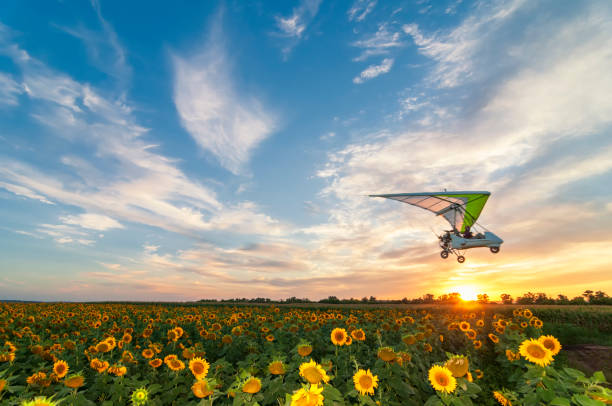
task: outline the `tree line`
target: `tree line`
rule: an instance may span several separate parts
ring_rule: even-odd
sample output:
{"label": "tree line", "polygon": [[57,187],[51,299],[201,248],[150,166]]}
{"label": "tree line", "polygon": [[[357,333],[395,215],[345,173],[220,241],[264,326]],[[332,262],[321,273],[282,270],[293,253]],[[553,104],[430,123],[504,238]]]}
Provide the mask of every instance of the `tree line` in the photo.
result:
{"label": "tree line", "polygon": [[[374,296],[358,298],[341,299],[336,296],[332,296],[316,301],[312,301],[307,298],[303,298],[291,297],[286,299],[274,300],[267,298],[248,298],[216,299],[203,299],[199,302],[238,303],[275,303],[290,304],[313,303],[338,304],[456,304],[462,302],[462,300],[459,293],[451,293],[438,296],[429,293],[417,298],[409,299],[405,297],[401,299],[378,299]],[[510,295],[505,293],[500,295],[500,300],[496,301],[492,300],[487,294],[481,294],[477,295],[477,302],[483,304],[493,304],[491,303],[530,305],[536,304],[551,305],[612,305],[612,298],[602,291],[598,291],[586,290],[583,294],[570,299],[568,296],[560,294],[555,297],[549,296],[545,293],[536,293],[528,292],[515,298]]]}

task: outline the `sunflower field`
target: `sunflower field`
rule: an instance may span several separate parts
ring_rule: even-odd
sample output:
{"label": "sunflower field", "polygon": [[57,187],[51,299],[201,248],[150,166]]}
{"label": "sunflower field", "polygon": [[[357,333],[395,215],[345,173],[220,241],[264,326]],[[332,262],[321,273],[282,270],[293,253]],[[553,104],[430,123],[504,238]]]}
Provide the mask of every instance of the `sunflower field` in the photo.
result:
{"label": "sunflower field", "polygon": [[514,309],[499,313],[461,308],[451,310],[382,308],[324,308],[261,306],[117,304],[29,304],[1,303],[0,308],[0,395],[0,405],[138,405],[278,405],[282,406],[359,405],[593,405],[612,404],[612,396],[603,373],[597,372],[590,377],[577,370],[557,365],[556,357],[564,349],[555,337],[541,334],[543,322],[528,309]]}

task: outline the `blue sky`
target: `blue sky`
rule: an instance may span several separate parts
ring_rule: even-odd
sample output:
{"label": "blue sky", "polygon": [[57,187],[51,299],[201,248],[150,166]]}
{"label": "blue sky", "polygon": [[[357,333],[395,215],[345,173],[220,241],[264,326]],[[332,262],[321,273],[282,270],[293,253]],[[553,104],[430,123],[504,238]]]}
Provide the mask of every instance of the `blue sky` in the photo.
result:
{"label": "blue sky", "polygon": [[[467,287],[493,294],[538,291],[576,295],[588,288],[612,291],[610,260],[605,255],[612,240],[612,134],[612,4],[607,1],[375,1],[334,2],[307,0],[292,2],[199,2],[171,7],[162,2],[7,2],[0,13],[0,295],[10,299],[75,300],[135,299],[144,300],[186,300],[217,297],[386,297],[413,297],[428,292],[439,294]],[[369,194],[444,190],[488,190],[493,192],[480,221],[506,241],[496,257],[485,250],[470,250],[466,264],[440,260],[435,236],[430,231],[445,229],[443,221],[415,208],[365,197]]]}

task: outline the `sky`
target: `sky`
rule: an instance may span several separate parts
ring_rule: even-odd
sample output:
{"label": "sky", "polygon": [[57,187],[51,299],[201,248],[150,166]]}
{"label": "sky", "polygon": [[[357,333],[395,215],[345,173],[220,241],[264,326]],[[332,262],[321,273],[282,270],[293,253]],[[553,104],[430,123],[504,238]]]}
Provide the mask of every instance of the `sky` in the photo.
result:
{"label": "sky", "polygon": [[[184,2],[171,7],[165,2],[4,1],[0,16],[0,298],[28,300],[132,300],[173,301],[239,297],[354,297],[401,298],[468,290],[487,293],[494,299],[504,292],[515,296],[529,291],[576,296],[586,289],[612,291],[612,103],[612,2],[607,0],[479,1],[458,0],[254,1]],[[367,194],[441,191],[446,190],[487,190],[492,193],[478,222],[505,240],[498,255],[481,248],[467,251],[465,263],[441,259],[436,234],[449,227],[439,216],[396,201],[372,198]]]}

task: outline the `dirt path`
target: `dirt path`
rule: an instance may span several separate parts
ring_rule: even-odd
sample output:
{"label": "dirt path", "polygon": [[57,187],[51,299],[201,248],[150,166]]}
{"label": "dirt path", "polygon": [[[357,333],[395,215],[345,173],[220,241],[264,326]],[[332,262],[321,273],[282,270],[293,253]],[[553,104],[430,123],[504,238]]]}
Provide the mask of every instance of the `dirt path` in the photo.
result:
{"label": "dirt path", "polygon": [[596,371],[603,371],[608,382],[612,382],[612,347],[596,345],[575,345],[564,347],[562,351],[566,353],[570,367],[580,370],[589,376],[590,376]]}

